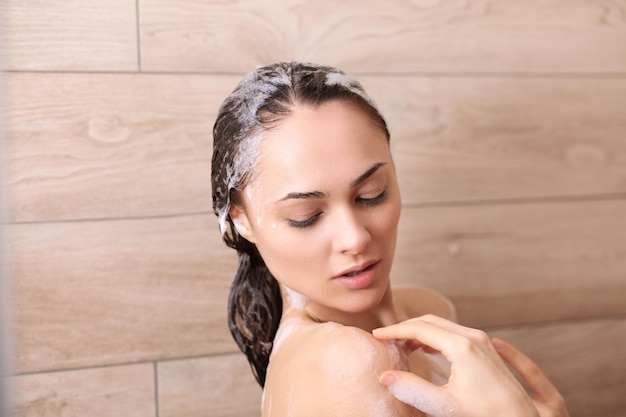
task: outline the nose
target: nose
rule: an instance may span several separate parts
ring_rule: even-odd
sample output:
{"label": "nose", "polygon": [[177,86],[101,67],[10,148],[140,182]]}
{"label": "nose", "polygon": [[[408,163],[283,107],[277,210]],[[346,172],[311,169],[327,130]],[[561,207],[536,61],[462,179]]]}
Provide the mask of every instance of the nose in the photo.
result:
{"label": "nose", "polygon": [[355,255],[363,253],[371,240],[371,236],[365,223],[354,210],[347,210],[336,216],[334,225],[332,244],[333,250],[337,252]]}

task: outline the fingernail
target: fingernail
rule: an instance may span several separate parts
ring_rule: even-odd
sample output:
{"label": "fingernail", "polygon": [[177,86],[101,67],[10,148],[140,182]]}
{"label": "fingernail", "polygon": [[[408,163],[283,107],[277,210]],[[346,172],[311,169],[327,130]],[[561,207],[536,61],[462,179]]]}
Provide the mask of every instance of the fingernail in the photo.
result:
{"label": "fingernail", "polygon": [[377,328],[372,330],[372,334],[375,335],[377,333],[378,333],[383,329],[381,328]]}
{"label": "fingernail", "polygon": [[502,340],[498,338],[493,338],[492,341],[493,346],[498,350],[503,350],[507,347],[506,346]]}
{"label": "fingernail", "polygon": [[379,379],[379,382],[387,387],[391,385],[397,381],[396,377],[392,374],[388,373],[383,373]]}

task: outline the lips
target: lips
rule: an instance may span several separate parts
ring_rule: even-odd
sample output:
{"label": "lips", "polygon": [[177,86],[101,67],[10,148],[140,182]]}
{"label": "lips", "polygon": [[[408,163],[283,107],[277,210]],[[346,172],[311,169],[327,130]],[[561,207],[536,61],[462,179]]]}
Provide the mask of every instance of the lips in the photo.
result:
{"label": "lips", "polygon": [[377,260],[373,260],[371,261],[365,262],[359,265],[354,266],[345,270],[334,278],[349,278],[354,277],[370,269],[380,262]]}
{"label": "lips", "polygon": [[352,289],[361,289],[369,287],[374,282],[376,274],[376,267],[380,261],[378,260],[373,260],[352,267],[345,270],[339,275],[334,277],[334,281],[342,285]]}
{"label": "lips", "polygon": [[363,270],[359,270],[345,274],[342,276],[351,277],[355,276],[363,272],[366,269],[361,269]]}

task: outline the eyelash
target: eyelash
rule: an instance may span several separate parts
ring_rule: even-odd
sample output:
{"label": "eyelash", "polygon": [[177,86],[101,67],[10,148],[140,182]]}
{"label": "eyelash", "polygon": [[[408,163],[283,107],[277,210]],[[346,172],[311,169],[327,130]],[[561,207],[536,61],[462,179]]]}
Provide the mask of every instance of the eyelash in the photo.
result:
{"label": "eyelash", "polygon": [[361,203],[368,206],[373,206],[378,204],[382,202],[386,199],[387,195],[387,189],[384,189],[380,194],[374,197],[370,198],[357,198],[357,202]]}
{"label": "eyelash", "polygon": [[312,226],[317,220],[321,214],[322,213],[319,213],[303,221],[289,220],[288,219],[289,226],[296,228],[306,228]]}
{"label": "eyelash", "polygon": [[[357,202],[366,206],[374,206],[384,201],[387,197],[387,190],[385,189],[378,195],[372,198],[362,198],[360,197],[356,199]],[[288,220],[289,226],[296,228],[307,228],[313,225],[323,213],[319,213],[303,221]]]}

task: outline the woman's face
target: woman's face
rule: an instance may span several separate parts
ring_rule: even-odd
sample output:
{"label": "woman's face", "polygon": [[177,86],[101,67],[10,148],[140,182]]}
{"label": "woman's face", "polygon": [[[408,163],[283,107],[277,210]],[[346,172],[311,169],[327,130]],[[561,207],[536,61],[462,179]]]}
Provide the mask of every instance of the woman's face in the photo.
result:
{"label": "woman's face", "polygon": [[246,238],[256,244],[268,268],[280,283],[309,299],[309,307],[327,316],[335,311],[357,313],[376,307],[389,287],[389,276],[393,258],[401,203],[395,172],[385,134],[362,110],[348,101],[333,100],[316,107],[297,106],[290,115],[264,134],[260,150],[260,161],[248,184],[241,194],[241,205],[231,208],[231,216]]}

